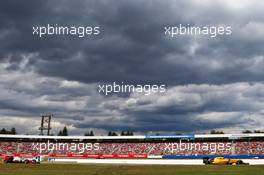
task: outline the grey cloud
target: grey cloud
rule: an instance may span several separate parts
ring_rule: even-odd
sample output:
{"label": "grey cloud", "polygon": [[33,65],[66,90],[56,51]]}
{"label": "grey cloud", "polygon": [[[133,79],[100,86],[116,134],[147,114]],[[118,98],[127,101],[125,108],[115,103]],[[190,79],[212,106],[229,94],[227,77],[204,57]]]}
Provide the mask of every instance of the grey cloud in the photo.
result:
{"label": "grey cloud", "polygon": [[[242,9],[234,9],[219,1],[202,6],[194,1],[187,2],[183,1],[169,1],[165,2],[153,1],[146,2],[140,1],[129,2],[117,1],[115,6],[110,6],[111,2],[100,1],[78,2],[63,1],[63,2],[39,1],[43,3],[37,12],[34,7],[40,5],[34,2],[29,9],[28,5],[22,4],[18,15],[12,16],[13,11],[3,11],[11,26],[14,30],[8,37],[9,43],[1,52],[5,55],[17,53],[40,53],[38,57],[32,63],[39,73],[50,76],[56,76],[88,83],[95,82],[127,81],[131,83],[162,82],[170,85],[192,83],[227,83],[243,81],[258,81],[262,80],[263,71],[258,74],[247,70],[240,58],[250,60],[256,56],[263,55],[262,47],[263,41],[249,41],[244,34],[248,23],[256,21],[264,23],[259,6],[264,4],[250,6],[252,12],[244,14]],[[164,25],[176,25],[180,23],[193,23],[197,25],[218,24],[234,25],[233,36],[216,39],[198,39],[199,47],[192,56],[188,52],[193,45],[193,38],[184,38],[170,39],[164,36]],[[75,39],[71,37],[57,37],[42,39],[31,36],[31,28],[33,24],[44,25],[48,23],[57,23],[63,25],[81,24],[100,25],[102,29],[102,37],[87,39]],[[210,71],[210,60],[222,61],[221,70]],[[195,60],[203,59],[208,60],[208,64],[200,65]],[[4,6],[16,7],[20,4],[10,3]],[[167,62],[168,58],[176,62]],[[193,13],[187,13],[190,9]],[[79,53],[79,59],[75,59]],[[10,26],[5,23],[3,26]],[[66,70],[61,73],[61,69]]]}
{"label": "grey cloud", "polygon": [[[128,128],[140,131],[155,130],[159,131],[179,129],[187,131],[236,126],[241,127],[255,127],[263,114],[263,80],[264,72],[263,31],[264,23],[263,10],[264,4],[260,1],[246,1],[242,2],[230,1],[207,1],[202,5],[197,0],[184,1],[159,1],[155,0],[147,1],[139,0],[127,2],[123,1],[68,1],[34,1],[20,2],[12,0],[0,2],[0,69],[1,73],[0,88],[0,116],[21,117],[33,117],[45,112],[56,112],[58,122],[73,126],[77,130],[83,131],[86,127],[90,128],[118,130]],[[147,97],[137,94],[103,97],[97,93],[97,84],[114,81],[138,84],[151,83],[166,84],[170,88],[165,96],[153,95]],[[32,35],[32,25],[47,25],[48,23],[62,25],[100,25],[102,34],[98,37],[80,38],[65,36],[55,36],[44,38],[38,38]],[[230,25],[234,28],[231,36],[223,36],[212,39],[208,37],[182,37],[172,38],[164,35],[164,25],[171,26],[181,24],[202,25]],[[196,116],[215,112],[220,113],[228,119],[229,112],[238,112],[242,119],[213,122]]]}

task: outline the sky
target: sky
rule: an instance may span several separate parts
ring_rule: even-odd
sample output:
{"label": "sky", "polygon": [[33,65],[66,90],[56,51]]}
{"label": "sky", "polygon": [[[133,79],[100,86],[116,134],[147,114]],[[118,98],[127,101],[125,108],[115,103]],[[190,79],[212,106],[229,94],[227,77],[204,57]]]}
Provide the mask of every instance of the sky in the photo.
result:
{"label": "sky", "polygon": [[[214,1],[204,0],[169,0],[165,1],[155,0],[136,0],[132,1],[118,0],[96,0],[82,1],[60,0],[56,1],[46,0],[30,0],[26,1],[11,0],[0,2],[0,128],[8,128],[15,127],[20,134],[39,134],[38,129],[40,125],[40,115],[50,113],[54,114],[52,121],[52,133],[56,134],[61,127],[67,126],[70,134],[75,135],[81,135],[85,132],[92,130],[99,135],[112,131],[131,130],[138,134],[153,133],[200,133],[207,132],[213,129],[220,130],[230,133],[240,132],[247,129],[254,130],[264,130],[264,10],[264,2],[260,0],[218,0]],[[52,36],[40,38],[32,35],[32,26],[45,26],[49,24],[56,24],[64,26],[100,26],[100,36],[81,38],[69,36]],[[232,26],[232,35],[213,38],[206,36],[185,36],[174,38],[164,35],[164,26],[174,26],[179,24],[190,24],[196,26]],[[130,84],[165,84],[167,88],[166,93],[154,93],[147,95],[140,93],[102,95],[98,93],[98,84],[124,82]]]}

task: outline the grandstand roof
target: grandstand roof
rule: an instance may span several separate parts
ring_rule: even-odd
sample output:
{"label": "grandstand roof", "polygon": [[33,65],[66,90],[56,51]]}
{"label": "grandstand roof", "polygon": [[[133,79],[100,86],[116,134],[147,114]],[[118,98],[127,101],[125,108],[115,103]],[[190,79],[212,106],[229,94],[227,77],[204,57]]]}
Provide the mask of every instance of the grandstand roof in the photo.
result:
{"label": "grandstand roof", "polygon": [[255,133],[253,134],[205,134],[185,135],[158,135],[160,136],[152,135],[146,135],[126,136],[52,136],[32,135],[10,135],[0,134],[0,139],[5,139],[3,138],[10,139],[62,139],[75,140],[73,139],[80,140],[88,139],[92,140],[96,139],[109,140],[114,139],[112,140],[119,139],[153,139],[172,138],[220,138],[229,138],[233,139],[238,138],[246,138],[250,137],[253,138],[264,137],[264,134],[262,133]]}

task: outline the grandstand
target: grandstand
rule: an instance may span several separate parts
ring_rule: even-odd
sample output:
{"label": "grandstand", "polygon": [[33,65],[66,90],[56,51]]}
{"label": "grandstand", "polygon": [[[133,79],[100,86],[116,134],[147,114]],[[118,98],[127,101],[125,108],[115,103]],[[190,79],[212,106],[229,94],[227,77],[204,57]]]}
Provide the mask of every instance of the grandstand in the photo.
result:
{"label": "grandstand", "polygon": [[236,158],[247,158],[245,159],[255,158],[264,159],[264,134],[258,133],[253,134],[233,134],[183,135],[174,135],[154,136],[150,135],[142,136],[47,136],[25,135],[0,135],[0,155],[38,155],[47,157],[86,158],[131,158],[142,159],[146,158],[185,159],[199,159],[205,157],[211,157],[222,156]]}

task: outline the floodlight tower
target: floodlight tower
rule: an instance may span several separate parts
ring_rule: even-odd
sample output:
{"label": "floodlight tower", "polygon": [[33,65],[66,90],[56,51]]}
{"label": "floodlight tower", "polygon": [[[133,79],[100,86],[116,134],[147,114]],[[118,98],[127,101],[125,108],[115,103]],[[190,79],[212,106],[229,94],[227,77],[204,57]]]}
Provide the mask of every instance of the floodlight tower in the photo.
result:
{"label": "floodlight tower", "polygon": [[47,130],[47,135],[50,135],[51,125],[51,119],[53,116],[53,114],[44,114],[46,115],[41,115],[41,125],[39,129],[40,131],[40,135],[44,135],[44,131]]}

